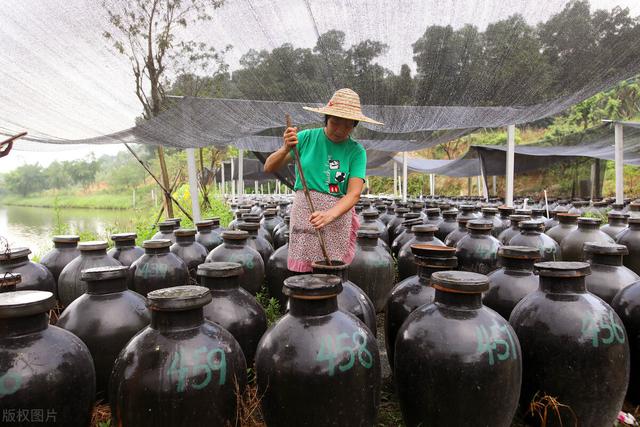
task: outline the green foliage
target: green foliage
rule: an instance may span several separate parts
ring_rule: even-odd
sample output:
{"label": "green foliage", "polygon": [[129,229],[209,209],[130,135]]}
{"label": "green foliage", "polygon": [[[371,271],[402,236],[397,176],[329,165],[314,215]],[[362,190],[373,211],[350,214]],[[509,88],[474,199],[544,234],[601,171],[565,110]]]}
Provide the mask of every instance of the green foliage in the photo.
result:
{"label": "green foliage", "polygon": [[268,326],[270,326],[274,323],[281,317],[283,313],[278,301],[274,298],[268,296],[268,292],[266,288],[262,288],[260,292],[256,296],[257,301],[264,309],[266,313],[267,317]]}
{"label": "green foliage", "polygon": [[46,187],[46,177],[44,173],[44,169],[38,164],[26,164],[21,166],[6,174],[4,180],[7,190],[12,193],[26,196],[42,189]]}

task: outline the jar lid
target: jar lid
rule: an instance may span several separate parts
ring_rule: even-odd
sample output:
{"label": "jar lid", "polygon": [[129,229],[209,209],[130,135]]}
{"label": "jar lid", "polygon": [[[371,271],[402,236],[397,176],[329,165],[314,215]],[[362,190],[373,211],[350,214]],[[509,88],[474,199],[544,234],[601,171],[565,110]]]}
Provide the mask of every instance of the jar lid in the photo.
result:
{"label": "jar lid", "polygon": [[105,250],[109,247],[106,241],[88,241],[86,242],[80,242],[78,245],[78,249],[81,251],[94,251]]}
{"label": "jar lid", "polygon": [[419,244],[412,244],[410,247],[412,252],[414,256],[426,257],[439,258],[448,258],[456,255],[455,254],[456,248],[452,247],[435,245],[429,244]]}
{"label": "jar lid", "polygon": [[259,230],[261,226],[260,225],[259,223],[257,223],[241,222],[237,224],[237,228],[240,230],[251,231],[255,231]]}
{"label": "jar lid", "polygon": [[471,294],[479,294],[488,290],[489,288],[489,278],[484,275],[476,273],[463,271],[443,271],[439,272],[436,272],[431,275],[431,283],[434,288],[445,292]]}
{"label": "jar lid", "polygon": [[190,229],[186,229],[182,228],[180,229],[174,230],[174,235],[178,237],[186,237],[195,236],[197,232],[197,230],[192,228]]}
{"label": "jar lid", "polygon": [[321,274],[307,274],[303,275],[298,275],[290,277],[284,280],[283,293],[289,297],[301,299],[324,299],[338,295],[342,290],[342,286],[341,279],[335,275]]}
{"label": "jar lid", "polygon": [[486,207],[481,209],[481,212],[486,213],[491,213],[496,214],[498,211],[498,209],[493,207]]}
{"label": "jar lid", "polygon": [[500,206],[496,209],[502,214],[512,214],[516,211],[515,210],[513,207],[505,206]]}
{"label": "jar lid", "polygon": [[166,217],[165,222],[172,222],[178,225],[180,225],[182,218],[176,217],[172,217],[174,218],[167,218]]}
{"label": "jar lid", "polygon": [[410,212],[410,210],[409,208],[399,207],[394,210],[394,212],[397,214],[405,214]]}
{"label": "jar lid", "polygon": [[532,214],[532,210],[530,209],[516,209],[515,208],[514,213],[520,215],[525,215],[529,216]]}
{"label": "jar lid", "polygon": [[542,215],[542,216],[546,213],[546,209],[538,208],[531,208],[532,214],[538,215]]}
{"label": "jar lid", "polygon": [[207,218],[204,218],[203,221],[213,221],[214,225],[219,224],[220,222],[220,217],[211,217]]}
{"label": "jar lid", "polygon": [[540,259],[541,255],[539,249],[537,248],[525,246],[503,246],[499,248],[497,253],[500,257],[512,259],[535,260]]}
{"label": "jar lid", "polygon": [[368,238],[376,238],[376,239],[380,236],[380,232],[377,230],[370,228],[365,228],[363,229],[359,229],[357,232],[357,237]]}
{"label": "jar lid", "polygon": [[178,286],[156,290],[148,293],[147,298],[147,305],[151,310],[162,311],[185,311],[200,308],[210,303],[212,299],[211,293],[208,288],[200,286],[187,285],[185,286]]}
{"label": "jar lid", "polygon": [[458,266],[458,259],[454,256],[446,258],[424,257],[420,256],[416,256],[414,261],[416,265],[423,267],[437,268],[441,269],[445,269],[449,270],[454,269]]}
{"label": "jar lid", "polygon": [[463,211],[474,211],[476,207],[474,206],[476,205],[462,205],[458,208]]}
{"label": "jar lid", "polygon": [[412,227],[412,231],[415,233],[433,233],[437,231],[438,229],[437,225],[431,224],[420,224]]}
{"label": "jar lid", "polygon": [[277,215],[275,214],[277,213],[275,208],[269,208],[265,210],[263,214],[265,215],[263,216],[270,217]]}
{"label": "jar lid", "polygon": [[453,219],[457,217],[458,212],[454,210],[447,210],[442,213],[443,217],[449,219]]}
{"label": "jar lid", "polygon": [[379,212],[376,210],[365,210],[367,211],[363,211],[362,214],[364,218],[378,218],[379,216]]}
{"label": "jar lid", "polygon": [[509,216],[509,220],[512,222],[518,223],[521,221],[525,221],[530,219],[530,216],[528,215],[514,214],[510,215]]}
{"label": "jar lid", "polygon": [[436,207],[434,208],[428,208],[424,211],[426,212],[427,216],[431,217],[434,216],[439,216],[441,212],[440,208]]}
{"label": "jar lid", "polygon": [[241,264],[233,262],[209,262],[198,265],[197,272],[198,276],[219,278],[217,277],[230,277],[239,276],[243,274],[243,268]]}
{"label": "jar lid", "polygon": [[538,230],[540,231],[544,229],[544,222],[537,220],[523,220],[525,221],[520,221],[518,224],[520,229],[527,230]]}
{"label": "jar lid", "polygon": [[630,215],[626,213],[618,212],[613,212],[613,211],[608,213],[608,218],[611,219],[628,219]]}
{"label": "jar lid", "polygon": [[640,211],[640,203],[636,201],[629,204],[629,209],[632,211]]}
{"label": "jar lid", "polygon": [[27,256],[32,253],[30,249],[26,247],[13,247],[6,250],[0,253],[0,260],[10,260],[20,258]]}
{"label": "jar lid", "polygon": [[111,235],[111,240],[115,242],[119,241],[123,241],[134,240],[137,238],[137,234],[132,232],[127,232],[129,233],[120,233]]}
{"label": "jar lid", "polygon": [[556,215],[560,222],[567,223],[576,223],[579,217],[579,214],[574,214],[566,212],[558,212],[557,215]]}
{"label": "jar lid", "polygon": [[457,218],[457,223],[466,227],[467,224],[470,219],[471,218],[463,217],[459,217],[461,218]]}
{"label": "jar lid", "polygon": [[238,215],[243,214],[249,214],[251,212],[251,208],[245,209],[247,208],[241,208],[236,211],[237,216]]}
{"label": "jar lid", "polygon": [[247,215],[243,215],[242,218],[243,222],[248,223],[259,223],[261,219],[261,215],[249,214],[245,214]]}
{"label": "jar lid", "polygon": [[404,216],[405,221],[407,220],[420,218],[421,217],[420,213],[416,212],[406,212]]}
{"label": "jar lid", "polygon": [[627,246],[621,244],[611,243],[589,242],[585,242],[583,246],[583,251],[588,254],[615,255],[628,255],[629,253]]}
{"label": "jar lid", "polygon": [[547,262],[542,262],[534,264],[534,266],[539,275],[543,277],[566,277],[568,278],[583,277],[591,274],[590,264],[583,262],[555,261],[549,261]]}
{"label": "jar lid", "polygon": [[225,230],[222,234],[223,239],[232,240],[245,240],[249,237],[249,233],[247,231],[241,230]]}
{"label": "jar lid", "polygon": [[210,220],[204,220],[196,222],[195,225],[198,230],[213,227],[214,223],[214,221],[209,219]]}
{"label": "jar lid", "polygon": [[632,225],[639,224],[640,224],[640,218],[629,218],[628,221],[629,224],[634,224]]}
{"label": "jar lid", "polygon": [[326,261],[322,260],[318,261],[312,263],[312,269],[321,269],[325,271],[342,271],[348,269],[349,265],[342,261],[338,260],[331,260],[331,265],[327,265]]}
{"label": "jar lid", "polygon": [[467,222],[467,228],[473,230],[491,230],[493,227],[493,222],[489,220],[483,219],[472,219]]}
{"label": "jar lid", "polygon": [[403,226],[406,228],[415,226],[423,224],[423,222],[422,218],[417,217],[415,218],[407,219],[402,222],[402,226]]}
{"label": "jar lid", "polygon": [[57,236],[53,236],[52,241],[55,243],[75,243],[79,242],[80,238],[78,235],[55,235]]}
{"label": "jar lid", "polygon": [[165,220],[167,221],[159,222],[157,225],[159,229],[169,229],[169,228],[173,229],[178,227],[178,225],[175,221],[171,221]]}
{"label": "jar lid", "polygon": [[578,220],[578,224],[581,225],[600,225],[602,221],[602,220],[598,218],[584,217],[579,217]]}
{"label": "jar lid", "polygon": [[168,248],[172,245],[172,241],[168,239],[155,239],[151,240],[145,240],[143,243],[143,248],[148,249],[155,249]]}
{"label": "jar lid", "polygon": [[55,306],[55,297],[51,292],[34,290],[19,291],[0,293],[0,318],[15,318],[28,316],[45,313]]}
{"label": "jar lid", "polygon": [[104,266],[100,267],[97,267],[81,270],[81,280],[89,282],[92,281],[99,281],[126,278],[128,274],[129,267],[125,266]]}
{"label": "jar lid", "polygon": [[0,273],[0,289],[4,286],[15,286],[21,283],[22,279],[21,274],[19,273],[5,272],[7,273]]}

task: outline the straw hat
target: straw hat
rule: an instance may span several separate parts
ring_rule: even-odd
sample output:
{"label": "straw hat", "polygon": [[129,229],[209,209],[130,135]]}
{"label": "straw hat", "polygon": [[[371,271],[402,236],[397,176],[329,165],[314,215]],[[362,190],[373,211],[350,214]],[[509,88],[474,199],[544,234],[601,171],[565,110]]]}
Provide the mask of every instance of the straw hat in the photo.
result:
{"label": "straw hat", "polygon": [[384,124],[362,114],[359,95],[354,91],[348,88],[344,88],[336,91],[326,106],[318,108],[303,107],[303,109],[323,114],[380,125]]}

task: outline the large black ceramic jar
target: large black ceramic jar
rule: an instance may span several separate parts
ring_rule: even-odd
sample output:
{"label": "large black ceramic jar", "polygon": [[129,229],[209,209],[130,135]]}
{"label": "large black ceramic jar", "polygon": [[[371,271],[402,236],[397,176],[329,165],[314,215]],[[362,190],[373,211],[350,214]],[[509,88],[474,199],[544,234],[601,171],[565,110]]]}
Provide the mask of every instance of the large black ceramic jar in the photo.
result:
{"label": "large black ceramic jar", "polygon": [[115,363],[110,382],[110,401],[113,426],[219,426],[236,425],[238,413],[238,393],[242,393],[246,384],[246,363],[239,344],[231,334],[220,326],[204,318],[203,307],[210,303],[212,298],[209,290],[199,286],[180,286],[149,292],[148,305],[151,312],[151,324],[131,339],[122,351]]}
{"label": "large black ceramic jar", "polygon": [[167,239],[174,243],[175,243],[175,237],[173,231],[179,229],[179,223],[174,220],[167,220],[157,224],[159,230],[152,238],[152,240],[160,240]]}
{"label": "large black ceramic jar", "polygon": [[394,216],[387,225],[388,235],[389,233],[389,242],[393,242],[399,233],[396,233],[396,228],[401,225],[404,220],[405,214],[410,213],[410,209],[403,207],[399,207],[394,210]]}
{"label": "large black ceramic jar", "polygon": [[599,228],[605,233],[615,240],[618,234],[622,231],[628,227],[628,221],[629,215],[627,214],[613,212],[609,212],[608,217],[608,223]]}
{"label": "large black ceramic jar", "polygon": [[545,232],[548,236],[552,238],[559,244],[561,244],[563,239],[571,232],[577,229],[578,227],[577,223],[578,219],[578,215],[562,212],[558,212],[556,216],[558,220],[558,224],[550,228]]}
{"label": "large black ceramic jar", "polygon": [[201,244],[196,241],[196,229],[179,229],[174,231],[175,239],[175,243],[170,248],[170,252],[174,254],[184,261],[188,268],[190,278],[194,281],[197,281],[197,271],[198,265],[202,264],[208,255],[207,249]]}
{"label": "large black ceramic jar", "polygon": [[543,233],[544,223],[538,220],[528,220],[519,222],[520,233],[511,238],[508,244],[510,246],[524,246],[536,248],[540,251],[541,261],[558,261],[562,259],[560,247],[557,242],[547,235]]}
{"label": "large black ceramic jar", "polygon": [[457,259],[455,255],[455,248],[424,244],[415,244],[410,247],[413,253],[417,274],[406,278],[394,286],[387,299],[385,307],[385,341],[389,363],[393,370],[394,364],[395,341],[398,331],[408,316],[416,309],[421,306],[432,302],[436,291],[430,285],[430,276],[437,271],[454,270],[457,266]]}
{"label": "large black ceramic jar", "polygon": [[401,224],[403,225],[397,227],[395,231],[401,231],[394,240],[391,245],[391,251],[393,255],[397,258],[400,250],[404,245],[415,237],[415,235],[413,231],[413,227],[419,225],[424,225],[422,218],[410,218],[412,219],[407,219]]}
{"label": "large black ceramic jar", "polygon": [[239,285],[239,277],[244,273],[241,264],[228,262],[213,262],[201,264],[198,268],[198,275],[199,283],[211,291],[212,301],[204,307],[204,314],[205,318],[221,326],[233,335],[242,349],[248,367],[253,367],[253,363],[256,349],[260,340],[267,328],[267,319],[263,307],[257,302],[256,298]]}
{"label": "large black ceramic jar", "polygon": [[611,307],[614,309],[622,321],[626,330],[630,349],[630,371],[629,386],[627,392],[627,399],[635,406],[640,405],[640,302],[640,280],[624,288],[616,295],[611,303]]}
{"label": "large black ceramic jar", "polygon": [[447,210],[442,213],[443,219],[438,225],[438,229],[435,233],[435,236],[439,239],[444,242],[446,239],[447,235],[458,228],[458,224],[456,219],[457,215],[457,211],[453,210]]}
{"label": "large black ceramic jar", "polygon": [[558,409],[559,415],[554,411],[549,416],[547,426],[566,425],[577,425],[587,427],[600,427],[612,425],[622,406],[629,378],[629,349],[625,330],[620,319],[609,305],[586,290],[585,277],[590,271],[589,264],[581,262],[547,262],[535,264],[541,281],[539,289],[525,297],[513,310],[510,320],[522,347],[523,377],[521,398],[524,407],[529,407],[530,401],[552,395],[561,405]]}
{"label": "large black ceramic jar", "polygon": [[515,213],[515,209],[513,207],[505,206],[499,206],[498,209],[499,213],[499,217],[501,224],[498,226],[494,226],[494,229],[492,231],[495,237],[499,237],[500,233],[506,229],[510,227],[510,215],[513,215]]}
{"label": "large black ceramic jar", "polygon": [[[442,426],[461,425],[509,427],[517,408],[522,376],[521,352],[516,335],[508,322],[495,312],[482,304],[482,293],[488,289],[489,283],[486,276],[468,272],[443,271],[432,273],[431,282],[435,290],[434,302],[416,309],[407,319],[399,330],[395,345],[395,364],[394,372],[403,418],[407,426]],[[463,381],[452,381],[452,376],[461,377]]]}
{"label": "large black ceramic jar", "polygon": [[459,208],[458,219],[462,218],[466,218],[468,220],[476,219],[480,218],[480,214],[476,213],[476,205],[472,205],[468,204],[470,205],[461,205]]}
{"label": "large black ceramic jar", "polygon": [[259,233],[260,225],[256,223],[241,222],[237,226],[238,230],[246,231],[248,233],[247,246],[256,250],[260,255],[265,265],[270,257],[273,253],[274,249],[270,242],[261,235]]}
{"label": "large black ceramic jar", "polygon": [[490,283],[489,289],[483,296],[483,304],[499,313],[504,318],[508,320],[514,307],[527,295],[538,289],[539,285],[538,277],[534,272],[534,263],[540,259],[540,253],[536,248],[517,246],[503,246],[498,251],[498,260],[501,268],[492,272],[488,276]]}
{"label": "large black ceramic jar", "polygon": [[179,285],[185,285],[189,283],[189,272],[187,264],[179,257],[170,251],[171,241],[165,239],[149,240],[143,242],[143,247],[146,253],[130,266],[131,285],[133,290],[144,296],[152,291]]}
{"label": "large black ceramic jar", "polygon": [[379,217],[380,221],[382,221],[385,226],[387,226],[389,222],[393,217],[393,212],[387,205],[383,204],[379,204],[375,206],[379,212]]}
{"label": "large black ceramic jar", "polygon": [[80,251],[80,255],[70,262],[61,272],[58,282],[58,298],[61,305],[65,307],[77,298],[85,293],[87,289],[87,283],[82,279],[81,274],[82,270],[97,267],[119,266],[122,264],[115,259],[107,255],[107,248],[108,246],[106,241],[79,242],[78,247]]}
{"label": "large black ceramic jar", "polygon": [[208,254],[205,262],[237,262],[243,266],[244,273],[240,278],[240,286],[255,296],[260,290],[265,278],[265,266],[261,256],[254,248],[249,246],[247,242],[249,235],[246,231],[238,230],[229,230],[223,232],[223,244],[219,246]]}
{"label": "large black ceramic jar", "polygon": [[585,242],[608,243],[614,243],[614,240],[608,235],[599,229],[602,220],[595,218],[580,217],[578,220],[578,228],[572,231],[563,238],[560,244],[561,248],[562,258],[565,261],[584,261],[585,259],[583,247]]}
{"label": "large black ceramic jar", "polygon": [[443,221],[444,220],[441,214],[441,212],[440,208],[435,207],[433,208],[427,208],[425,211],[427,218],[425,219],[425,223],[428,224],[432,224],[438,227]]}
{"label": "large black ceramic jar", "polygon": [[482,274],[486,274],[498,268],[497,255],[498,250],[501,244],[496,238],[491,235],[492,222],[480,219],[478,220],[472,220],[467,223],[468,234],[463,237],[456,245],[456,255],[458,259],[458,265],[460,270],[476,272]]}
{"label": "large black ceramic jar", "polygon": [[623,256],[629,254],[626,246],[618,244],[598,243],[588,242],[584,244],[584,250],[586,259],[591,265],[591,274],[585,278],[587,290],[601,298],[609,304],[618,292],[635,282],[640,280],[640,276],[635,273],[631,270],[623,265]]}
{"label": "large black ceramic jar", "polygon": [[206,248],[207,252],[209,252],[214,249],[222,243],[222,238],[220,232],[214,231],[214,220],[204,220],[195,223],[198,232],[196,236],[196,241]]}
{"label": "large black ceramic jar", "polygon": [[53,275],[56,285],[60,274],[64,267],[80,254],[77,245],[79,241],[79,236],[75,235],[57,235],[52,238],[55,247],[41,258],[40,263],[46,267]]}
{"label": "large black ceramic jar", "polygon": [[285,233],[289,233],[290,216],[288,215],[284,217],[284,222],[276,227],[274,231],[274,250],[279,248],[288,242],[288,234],[285,239]]}
{"label": "large black ceramic jar", "polygon": [[111,238],[115,246],[108,251],[107,254],[118,261],[123,265],[128,267],[141,256],[144,254],[144,249],[136,245],[135,241],[137,237],[137,233],[121,233],[117,234],[113,234]]}
{"label": "large black ceramic jar", "polygon": [[296,425],[305,427],[346,426],[374,426],[380,397],[380,358],[376,340],[369,329],[355,317],[338,309],[337,296],[341,291],[340,278],[329,275],[301,275],[288,278],[285,282],[285,294],[289,297],[290,309],[262,338],[256,354],[256,374],[263,415],[267,425],[271,427]]}
{"label": "large black ceramic jar", "polygon": [[367,228],[377,230],[380,234],[380,238],[388,245],[390,244],[388,232],[385,225],[379,218],[379,214],[377,210],[367,210],[362,213],[363,221],[360,226],[361,229]]}
{"label": "large black ceramic jar", "polygon": [[[267,263],[265,270],[265,280],[269,295],[277,300],[282,309],[286,306],[287,299],[282,290],[285,279],[294,275],[299,274],[288,269],[288,241],[286,244],[280,247],[272,254]],[[289,233],[287,229],[284,233],[288,240]]]}
{"label": "large black ceramic jar", "polygon": [[283,222],[283,220],[281,217],[277,216],[277,212],[275,208],[269,208],[264,211],[263,219],[261,220],[260,224],[269,234],[273,238],[274,234],[274,230],[276,226]]}
{"label": "large black ceramic jar", "polygon": [[349,267],[349,277],[351,281],[363,290],[372,301],[377,312],[383,311],[386,298],[394,283],[395,273],[393,259],[387,250],[380,245],[377,231],[364,229],[357,232],[357,245],[353,261]]}
{"label": "large black ceramic jar", "polygon": [[503,245],[508,245],[511,239],[516,235],[520,234],[520,230],[519,226],[520,222],[525,221],[530,219],[531,216],[525,215],[514,214],[509,216],[509,226],[500,233],[497,238]]}
{"label": "large black ceramic jar", "polygon": [[[242,221],[237,224],[236,229],[241,229],[240,225],[246,223],[255,224],[259,225],[256,231],[257,235],[261,237],[272,245],[273,241],[271,234],[263,227],[260,224],[263,216],[259,215],[250,214],[248,215],[244,215]],[[245,231],[249,231],[251,236],[251,231],[245,229]]]}
{"label": "large black ceramic jar", "polygon": [[348,279],[348,265],[341,261],[333,260],[330,266],[326,265],[326,261],[321,261],[312,263],[313,274],[328,274],[336,276],[340,278],[342,286],[342,291],[337,295],[338,308],[343,311],[352,314],[362,321],[370,330],[375,337],[377,335],[376,320],[376,312],[373,303],[363,290]]}
{"label": "large black ceramic jar", "polygon": [[491,207],[481,208],[482,215],[482,219],[488,220],[492,222],[493,226],[491,234],[495,237],[499,235],[502,230],[502,220],[497,216],[498,212],[499,212],[497,208]]}
{"label": "large black ceramic jar", "polygon": [[21,283],[16,286],[16,290],[36,290],[52,292],[56,296],[56,284],[53,276],[51,272],[41,264],[29,260],[28,256],[31,254],[31,250],[25,247],[14,247],[0,253],[0,276],[6,273],[21,274]]}
{"label": "large black ceramic jar", "polygon": [[236,215],[234,219],[229,223],[227,228],[230,230],[234,230],[237,229],[237,224],[241,222],[244,215],[250,215],[250,209],[239,209],[236,211]]}
{"label": "large black ceramic jar", "polygon": [[96,393],[98,398],[107,400],[109,379],[117,356],[131,338],[150,323],[150,314],[147,309],[145,297],[127,288],[128,274],[128,266],[113,266],[92,268],[82,271],[81,279],[88,284],[87,292],[68,305],[55,325],[71,332],[82,340],[89,349],[94,362],[96,377]]}
{"label": "large black ceramic jar", "polygon": [[456,220],[458,224],[457,228],[450,232],[446,237],[444,241],[444,245],[451,247],[455,247],[460,240],[468,234],[467,226],[468,218],[460,218]]}
{"label": "large black ceramic jar", "polygon": [[531,211],[531,220],[541,222],[544,224],[548,219],[545,215],[546,214],[546,210],[541,208],[532,208]]}
{"label": "large black ceramic jar", "polygon": [[629,254],[623,258],[624,265],[634,271],[635,273],[640,275],[640,218],[630,218],[628,228],[620,232],[617,237],[615,242],[626,246],[629,252]]}
{"label": "large black ceramic jar", "polygon": [[437,229],[437,226],[430,224],[413,225],[412,230],[414,236],[404,244],[399,251],[397,257],[398,265],[399,279],[402,280],[413,275],[417,274],[417,269],[414,260],[413,252],[411,246],[415,244],[423,244],[439,246],[444,246],[444,243],[435,237],[434,234]]}
{"label": "large black ceramic jar", "polygon": [[[63,329],[50,325],[48,312],[57,304],[52,292],[30,291],[0,293],[0,407],[3,413],[3,425],[33,426],[42,423],[61,427],[89,425],[95,394],[95,374],[91,355],[85,344],[78,337]],[[7,417],[14,415],[13,421]]]}

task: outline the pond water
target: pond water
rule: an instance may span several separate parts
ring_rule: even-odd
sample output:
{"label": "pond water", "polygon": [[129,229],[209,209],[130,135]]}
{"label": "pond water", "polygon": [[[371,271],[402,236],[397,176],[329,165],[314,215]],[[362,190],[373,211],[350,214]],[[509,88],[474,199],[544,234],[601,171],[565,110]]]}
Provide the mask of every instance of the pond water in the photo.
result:
{"label": "pond water", "polygon": [[[117,232],[131,231],[133,211],[123,210],[91,209],[59,209],[0,205],[0,238],[6,238],[11,246],[23,246],[28,247],[32,250],[33,254],[42,255],[53,246],[51,239],[57,230],[64,230],[64,234],[78,234],[82,232],[90,232],[102,236]],[[0,246],[4,247],[4,242],[0,240]]]}

